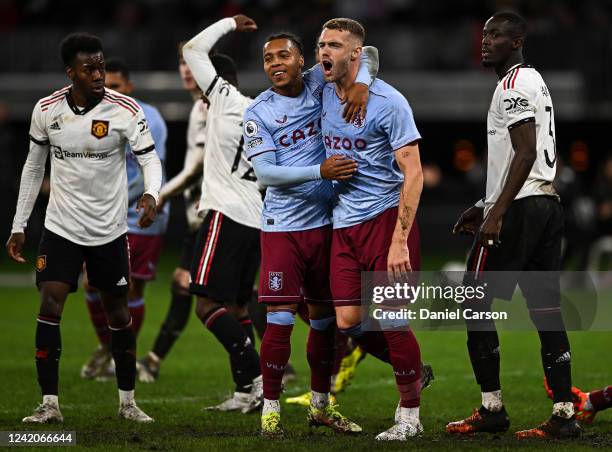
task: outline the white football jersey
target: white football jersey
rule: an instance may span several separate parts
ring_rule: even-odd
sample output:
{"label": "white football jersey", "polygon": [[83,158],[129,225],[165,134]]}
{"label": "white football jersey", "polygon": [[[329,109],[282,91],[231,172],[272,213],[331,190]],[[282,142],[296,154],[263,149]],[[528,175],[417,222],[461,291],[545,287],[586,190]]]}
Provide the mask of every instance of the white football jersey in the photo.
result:
{"label": "white football jersey", "polygon": [[219,211],[236,222],[260,230],[261,224],[262,199],[253,169],[245,154],[242,128],[243,114],[252,100],[242,94],[232,85],[218,75],[209,58],[209,51],[219,38],[236,27],[234,19],[226,18],[212,25],[188,42],[183,48],[183,55],[197,82],[204,92],[209,101],[205,138],[206,146],[201,198],[199,208],[201,215],[207,210]]}
{"label": "white football jersey", "polygon": [[530,174],[515,199],[536,195],[555,195],[552,184],[556,171],[556,155],[554,114],[552,100],[546,85],[538,71],[531,67],[521,64],[512,67],[498,83],[487,115],[488,153],[488,165],[485,204],[485,216],[499,196],[505,183],[514,153],[509,130],[528,121],[534,121],[536,130],[537,156]]}
{"label": "white football jersey", "polygon": [[34,108],[30,130],[30,152],[23,171],[17,210],[13,226],[13,232],[24,231],[39,189],[45,162],[48,154],[51,160],[50,195],[45,218],[45,228],[77,244],[88,246],[95,246],[108,243],[127,232],[127,200],[126,141],[143,167],[145,179],[145,193],[151,194],[156,200],[161,183],[161,165],[154,149],[154,143],[141,107],[131,98],[106,88],[102,101],[83,109],[73,104],[69,86],[39,101]]}

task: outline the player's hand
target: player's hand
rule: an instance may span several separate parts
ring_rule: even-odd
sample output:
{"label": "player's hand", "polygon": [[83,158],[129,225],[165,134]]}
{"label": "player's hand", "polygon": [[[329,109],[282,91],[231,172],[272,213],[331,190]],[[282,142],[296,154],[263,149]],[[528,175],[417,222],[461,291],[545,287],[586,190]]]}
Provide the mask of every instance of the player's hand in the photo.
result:
{"label": "player's hand", "polygon": [[412,270],[411,268],[409,252],[407,244],[405,240],[400,241],[393,239],[389,249],[387,261],[387,271],[389,282],[400,282],[408,280],[408,275]]}
{"label": "player's hand", "polygon": [[22,233],[12,233],[7,242],[6,245],[7,252],[10,258],[16,262],[20,263],[24,263],[27,261],[21,255],[25,241],[25,233],[21,232]]}
{"label": "player's hand", "polygon": [[483,215],[484,209],[474,206],[473,206],[468,209],[464,211],[453,228],[453,234],[459,234],[457,233],[465,234],[474,235],[478,230],[483,220]]}
{"label": "player's hand", "polygon": [[480,244],[484,247],[498,246],[500,243],[500,233],[502,226],[502,215],[499,215],[492,209],[485,219],[479,230],[479,238]]}
{"label": "player's hand", "polygon": [[354,83],[351,88],[347,90],[342,100],[342,104],[346,104],[343,113],[343,117],[345,121],[351,123],[359,116],[363,120],[366,115],[366,107],[369,96],[369,86],[362,83]]}
{"label": "player's hand", "polygon": [[345,180],[351,178],[357,170],[357,162],[342,155],[333,155],[325,160],[321,165],[320,171],[323,179],[332,180]]}
{"label": "player's hand", "polygon": [[236,31],[241,32],[252,32],[257,30],[257,26],[254,20],[250,18],[245,15],[240,14],[233,17],[236,23]]}
{"label": "player's hand", "polygon": [[138,226],[141,228],[146,228],[150,226],[154,221],[156,216],[156,202],[153,196],[149,194],[144,194],[139,201],[136,208],[137,212],[141,214],[138,220]]}

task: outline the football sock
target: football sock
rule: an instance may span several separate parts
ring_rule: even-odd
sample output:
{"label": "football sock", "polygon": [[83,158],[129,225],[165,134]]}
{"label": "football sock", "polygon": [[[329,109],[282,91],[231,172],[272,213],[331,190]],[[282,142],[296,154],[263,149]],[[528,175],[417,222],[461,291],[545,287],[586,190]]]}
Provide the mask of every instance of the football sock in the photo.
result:
{"label": "football sock", "polygon": [[51,316],[39,314],[37,320],[37,324],[35,340],[36,351],[35,358],[39,385],[43,396],[48,395],[58,396],[58,379],[59,363],[61,352],[60,317]]}
{"label": "football sock", "polygon": [[420,423],[419,417],[420,417],[419,411],[420,411],[419,407],[415,407],[411,408],[400,407],[399,416],[399,420],[404,421],[410,423]]}
{"label": "football sock", "polygon": [[264,401],[262,411],[262,416],[264,416],[272,412],[279,413],[280,413],[281,409],[279,400],[277,399],[271,400],[264,398]]}
{"label": "football sock", "polygon": [[238,319],[239,322],[243,330],[246,335],[251,341],[251,342],[254,346],[255,343],[255,339],[254,332],[253,323],[249,315],[247,315]]}
{"label": "football sock", "polygon": [[101,345],[108,346],[110,341],[110,330],[108,329],[107,320],[100,294],[97,292],[87,291],[85,293],[86,299],[86,303],[92,323],[99,341]]}
{"label": "football sock", "polygon": [[253,380],[260,375],[260,370],[259,357],[255,349],[253,344],[245,334],[238,320],[228,313],[225,307],[220,306],[209,311],[202,320],[204,326],[210,330],[217,339],[225,348],[229,355],[233,378],[236,385],[236,392],[250,392],[250,388]]}
{"label": "football sock", "polygon": [[481,392],[482,400],[482,406],[491,412],[499,412],[503,408],[503,404],[502,393],[500,389],[495,391],[487,392]]}
{"label": "football sock", "polygon": [[414,408],[420,406],[420,390],[421,364],[420,349],[414,333],[410,330],[392,330],[383,332],[389,348],[391,362],[395,376],[397,387],[400,394],[400,406],[404,408]]}
{"label": "football sock", "polygon": [[555,403],[560,402],[571,402],[573,399],[571,391],[571,354],[569,342],[565,331],[539,331],[541,346],[541,357],[545,375],[547,379],[549,386],[553,393],[553,400]]}
{"label": "football sock", "polygon": [[500,371],[500,360],[499,343],[497,331],[467,331],[467,346],[476,381],[480,385],[482,393],[487,393],[497,391],[501,389],[499,373]]}
{"label": "football sock", "polygon": [[174,343],[186,326],[192,307],[193,297],[188,294],[180,293],[176,290],[172,290],[170,306],[164,322],[161,327],[153,347],[153,352],[160,359],[164,359],[172,347]]}
{"label": "football sock", "polygon": [[331,378],[335,355],[335,350],[336,320],[335,316],[322,319],[310,319],[310,328],[307,343],[307,360],[309,364],[311,372],[311,391],[321,393],[329,394],[331,383]]}
{"label": "football sock", "polygon": [[267,313],[267,327],[261,343],[261,373],[263,377],[263,393],[265,399],[278,401],[281,390],[282,378],[291,353],[291,346],[290,339],[295,321],[295,313],[287,311],[275,311]]}
{"label": "football sock", "polygon": [[342,333],[340,330],[336,329],[335,339],[336,349],[332,371],[332,375],[336,375],[340,372],[341,363],[346,354],[348,347],[348,336]]}
{"label": "football sock", "polygon": [[351,327],[344,329],[340,329],[341,332],[354,340],[363,350],[384,362],[390,363],[389,346],[382,331],[378,328],[373,327],[372,330],[366,331],[362,330],[362,324],[361,322]]}
{"label": "football sock", "polygon": [[136,339],[135,334],[132,328],[131,320],[124,328],[116,329],[109,327],[111,331],[110,348],[115,364],[115,369],[117,381],[118,389],[122,391],[133,391],[135,386],[136,368]]}
{"label": "football sock", "polygon": [[44,395],[43,398],[43,404],[50,405],[57,407],[59,406],[59,402],[58,397],[57,395]]}
{"label": "football sock", "polygon": [[571,418],[574,414],[574,408],[572,402],[557,402],[553,404],[552,414],[563,418],[567,419]]}
{"label": "football sock", "polygon": [[591,406],[588,409],[585,403],[585,409],[592,411],[599,411],[607,409],[612,407],[612,386],[608,386],[602,390],[594,391],[589,393],[588,400],[587,404]]}
{"label": "football sock", "polygon": [[132,320],[132,327],[134,331],[136,337],[137,337],[141,328],[144,319],[145,311],[145,305],[144,298],[139,298],[132,300],[128,300],[128,307]]}
{"label": "football sock", "polygon": [[119,395],[120,405],[124,406],[125,405],[130,405],[135,404],[134,394],[134,390],[125,391],[120,389],[119,390]]}

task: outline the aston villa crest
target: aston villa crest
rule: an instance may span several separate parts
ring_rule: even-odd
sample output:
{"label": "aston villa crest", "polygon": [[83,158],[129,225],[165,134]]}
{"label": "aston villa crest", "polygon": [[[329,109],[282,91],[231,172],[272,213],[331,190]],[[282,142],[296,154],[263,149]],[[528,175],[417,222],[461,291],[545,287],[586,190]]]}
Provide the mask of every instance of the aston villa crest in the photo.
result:
{"label": "aston villa crest", "polygon": [[283,273],[281,272],[269,272],[269,280],[268,285],[270,290],[275,291],[279,291],[282,289],[283,285]]}

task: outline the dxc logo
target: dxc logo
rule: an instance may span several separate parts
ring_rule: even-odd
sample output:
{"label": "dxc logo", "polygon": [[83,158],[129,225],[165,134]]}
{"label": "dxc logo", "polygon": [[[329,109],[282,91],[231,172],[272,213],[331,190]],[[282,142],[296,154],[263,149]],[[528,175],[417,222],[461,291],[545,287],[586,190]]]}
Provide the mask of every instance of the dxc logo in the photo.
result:
{"label": "dxc logo", "polygon": [[529,102],[525,99],[520,97],[515,97],[517,98],[504,99],[504,103],[507,103],[507,108],[506,106],[505,111],[508,111],[514,109],[527,107]]}

